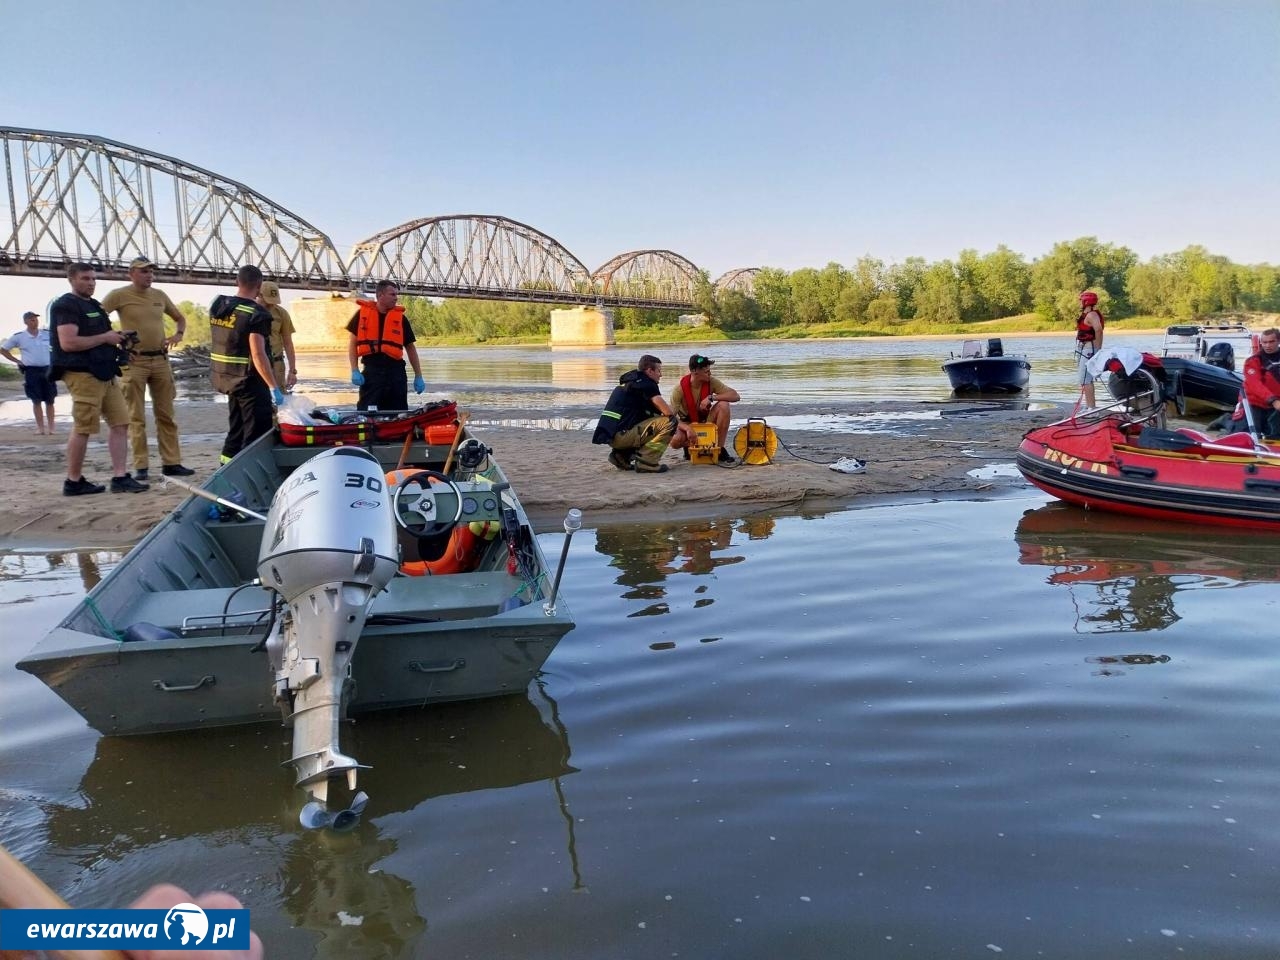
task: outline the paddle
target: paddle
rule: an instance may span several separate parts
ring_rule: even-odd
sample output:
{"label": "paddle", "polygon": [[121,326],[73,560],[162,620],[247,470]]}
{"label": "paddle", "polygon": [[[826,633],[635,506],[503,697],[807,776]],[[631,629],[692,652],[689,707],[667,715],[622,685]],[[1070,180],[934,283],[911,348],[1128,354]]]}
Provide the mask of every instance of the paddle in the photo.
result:
{"label": "paddle", "polygon": [[[0,845],[0,909],[68,909],[69,905],[48,887],[24,865],[10,854],[4,847]],[[65,951],[53,949],[45,951],[46,955],[67,960],[127,960],[125,954],[115,950],[83,950]],[[23,955],[6,951],[0,957],[18,957]]]}
{"label": "paddle", "polygon": [[1259,445],[1261,439],[1253,419],[1252,408],[1243,384],[1240,390],[1240,401],[1243,408],[1244,418],[1248,427],[1248,431],[1254,442],[1255,446]]}
{"label": "paddle", "polygon": [[463,412],[458,415],[458,419],[457,428],[444,465],[443,473],[447,475],[450,470],[454,456],[461,440],[468,417],[467,413]]}
{"label": "paddle", "polygon": [[411,428],[405,439],[400,456],[396,465],[395,469],[399,470],[403,468],[411,448],[414,438],[414,430]]}

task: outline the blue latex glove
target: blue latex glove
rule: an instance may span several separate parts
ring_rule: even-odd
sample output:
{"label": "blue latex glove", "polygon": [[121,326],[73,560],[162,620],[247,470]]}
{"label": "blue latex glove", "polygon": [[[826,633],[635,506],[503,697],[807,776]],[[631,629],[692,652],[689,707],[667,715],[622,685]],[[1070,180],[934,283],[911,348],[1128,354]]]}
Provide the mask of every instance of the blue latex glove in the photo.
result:
{"label": "blue latex glove", "polygon": [[360,386],[364,385],[365,379],[362,373],[357,370],[353,370],[351,374],[351,383],[356,386]]}
{"label": "blue latex glove", "polygon": [[420,394],[424,392],[425,388],[425,380],[420,374],[415,376],[413,383],[415,393]]}
{"label": "blue latex glove", "polygon": [[273,388],[272,394],[274,403],[277,407],[282,406],[284,402],[284,394],[280,388],[278,387]]}

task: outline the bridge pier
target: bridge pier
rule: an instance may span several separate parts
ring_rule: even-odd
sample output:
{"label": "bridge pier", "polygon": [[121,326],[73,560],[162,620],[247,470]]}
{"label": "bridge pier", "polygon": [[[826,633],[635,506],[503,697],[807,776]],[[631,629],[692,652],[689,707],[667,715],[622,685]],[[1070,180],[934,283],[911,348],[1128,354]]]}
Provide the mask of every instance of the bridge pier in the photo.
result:
{"label": "bridge pier", "polygon": [[293,336],[295,351],[346,351],[348,342],[347,325],[357,308],[354,298],[336,294],[326,297],[309,297],[293,300],[288,305],[295,329]]}
{"label": "bridge pier", "polygon": [[551,346],[599,347],[615,345],[614,319],[612,310],[601,307],[576,307],[551,310]]}

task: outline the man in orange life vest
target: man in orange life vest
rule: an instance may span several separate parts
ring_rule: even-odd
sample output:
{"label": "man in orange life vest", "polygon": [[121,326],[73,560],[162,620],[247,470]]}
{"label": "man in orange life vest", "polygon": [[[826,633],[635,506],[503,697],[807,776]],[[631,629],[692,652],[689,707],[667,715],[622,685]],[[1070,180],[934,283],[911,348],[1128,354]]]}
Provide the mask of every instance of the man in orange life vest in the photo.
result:
{"label": "man in orange life vest", "polygon": [[[360,307],[347,326],[349,337],[348,355],[352,384],[360,387],[357,409],[408,410],[407,390],[404,357],[408,357],[415,373],[414,392],[420,395],[425,389],[414,333],[403,307],[398,305],[398,287],[394,281],[382,280],[376,286],[375,301],[356,300]],[[363,374],[357,367],[358,358],[363,359]]]}
{"label": "man in orange life vest", "polygon": [[687,448],[695,436],[689,423],[713,423],[717,430],[717,442],[720,448],[719,463],[735,463],[726,446],[731,412],[729,404],[740,401],[740,394],[713,376],[710,369],[714,361],[700,354],[693,354],[689,360],[689,373],[682,378],[671,395],[670,404],[681,425],[669,444],[674,449],[685,449],[685,458],[689,458]]}

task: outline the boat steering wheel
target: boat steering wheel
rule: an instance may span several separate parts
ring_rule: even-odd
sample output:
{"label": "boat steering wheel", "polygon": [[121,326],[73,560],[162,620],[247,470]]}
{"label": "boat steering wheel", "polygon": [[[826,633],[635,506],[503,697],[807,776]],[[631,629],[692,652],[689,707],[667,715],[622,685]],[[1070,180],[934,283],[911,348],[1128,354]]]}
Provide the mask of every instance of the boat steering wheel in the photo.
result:
{"label": "boat steering wheel", "polygon": [[427,537],[440,535],[453,529],[462,517],[463,497],[456,484],[445,475],[436,471],[423,469],[397,485],[392,502],[396,523],[414,537]]}

